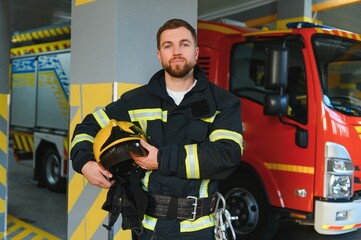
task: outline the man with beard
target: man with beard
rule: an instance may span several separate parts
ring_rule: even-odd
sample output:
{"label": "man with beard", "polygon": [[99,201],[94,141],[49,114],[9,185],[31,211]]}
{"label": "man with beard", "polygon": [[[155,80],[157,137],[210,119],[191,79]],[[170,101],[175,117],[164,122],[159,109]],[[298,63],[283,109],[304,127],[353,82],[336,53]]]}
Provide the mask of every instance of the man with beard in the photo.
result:
{"label": "man with beard", "polygon": [[163,69],[154,74],[149,83],[126,93],[118,100],[84,118],[83,122],[76,126],[72,143],[71,156],[74,170],[84,175],[91,184],[104,188],[110,188],[114,183],[111,173],[94,160],[92,149],[92,142],[97,132],[104,126],[104,122],[112,119],[131,122],[140,127],[149,137],[148,141],[141,140],[141,144],[148,152],[147,156],[133,158],[143,171],[139,183],[146,194],[147,202],[145,213],[142,218],[142,232],[137,238],[142,239],[173,240],[180,239],[185,240],[214,239],[214,228],[215,224],[212,204],[218,188],[219,181],[229,176],[239,166],[243,145],[239,99],[233,95],[208,81],[204,72],[196,63],[199,51],[195,29],[186,21],[179,19],[170,19],[157,32],[157,54]]}

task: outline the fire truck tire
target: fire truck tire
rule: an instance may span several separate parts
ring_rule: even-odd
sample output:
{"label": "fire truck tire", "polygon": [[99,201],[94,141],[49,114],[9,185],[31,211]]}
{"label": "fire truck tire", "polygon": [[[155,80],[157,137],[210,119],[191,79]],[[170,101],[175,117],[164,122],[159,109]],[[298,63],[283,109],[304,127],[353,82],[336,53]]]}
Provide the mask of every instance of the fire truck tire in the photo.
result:
{"label": "fire truck tire", "polygon": [[49,189],[49,190],[54,192],[65,193],[66,189],[66,179],[61,177],[61,159],[58,153],[55,149],[49,148],[51,149],[47,149],[43,156],[44,156],[42,160],[42,171],[41,176],[43,185]]}
{"label": "fire truck tire", "polygon": [[237,216],[238,220],[231,221],[238,239],[249,239],[270,240],[278,230],[279,221],[277,221],[268,202],[263,186],[253,177],[244,173],[238,173],[233,175],[222,183],[220,186],[220,190],[226,200],[227,210],[230,212],[231,216]]}

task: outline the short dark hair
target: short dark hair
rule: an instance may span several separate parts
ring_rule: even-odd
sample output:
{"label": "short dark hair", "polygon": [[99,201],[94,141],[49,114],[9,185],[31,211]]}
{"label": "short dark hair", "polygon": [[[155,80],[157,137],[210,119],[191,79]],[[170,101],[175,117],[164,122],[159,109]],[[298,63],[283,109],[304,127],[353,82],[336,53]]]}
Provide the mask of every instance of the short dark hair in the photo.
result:
{"label": "short dark hair", "polygon": [[184,27],[190,31],[195,42],[196,45],[197,43],[197,37],[196,30],[187,22],[181,19],[171,19],[166,22],[160,27],[157,33],[157,45],[158,51],[160,48],[160,36],[164,30],[175,29],[180,27]]}

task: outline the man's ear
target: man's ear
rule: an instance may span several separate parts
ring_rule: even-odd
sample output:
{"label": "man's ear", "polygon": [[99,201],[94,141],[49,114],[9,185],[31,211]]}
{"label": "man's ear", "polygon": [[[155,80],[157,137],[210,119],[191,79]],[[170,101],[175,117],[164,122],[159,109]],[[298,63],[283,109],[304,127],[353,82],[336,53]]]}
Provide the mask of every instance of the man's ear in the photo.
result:
{"label": "man's ear", "polygon": [[199,51],[199,47],[196,47],[195,50],[195,59],[198,60]]}
{"label": "man's ear", "polygon": [[161,58],[160,55],[160,51],[158,49],[157,54],[157,56],[160,62]]}

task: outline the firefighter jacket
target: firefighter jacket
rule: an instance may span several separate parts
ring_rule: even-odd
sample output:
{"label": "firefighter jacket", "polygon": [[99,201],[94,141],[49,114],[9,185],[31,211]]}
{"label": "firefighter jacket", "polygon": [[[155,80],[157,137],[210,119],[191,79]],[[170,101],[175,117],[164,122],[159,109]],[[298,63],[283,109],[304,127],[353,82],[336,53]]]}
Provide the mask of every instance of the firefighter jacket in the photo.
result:
{"label": "firefighter jacket", "polygon": [[[207,80],[205,73],[197,64],[194,69],[194,76],[197,81],[196,85],[185,95],[178,107],[166,91],[164,69],[157,72],[150,80],[148,84],[137,88],[122,95],[120,99],[93,113],[87,115],[81,123],[77,125],[74,131],[72,142],[71,157],[74,170],[80,173],[82,168],[86,162],[94,159],[92,151],[92,143],[97,132],[102,128],[106,126],[110,119],[129,121],[141,127],[146,133],[149,138],[149,143],[158,148],[158,163],[159,169],[155,171],[146,171],[141,180],[143,190],[150,193],[183,198],[190,196],[202,198],[210,197],[217,190],[219,181],[226,178],[236,169],[240,162],[243,145],[240,109],[240,102],[237,97],[212,83]],[[148,229],[152,230],[157,220],[151,217],[145,216],[142,224]],[[204,222],[204,227],[212,226],[212,220],[208,219]],[[196,225],[184,223],[180,228],[191,228]],[[195,230],[202,229],[199,224]]]}

